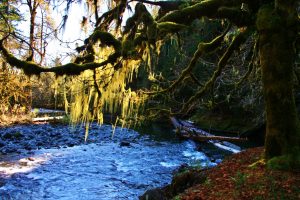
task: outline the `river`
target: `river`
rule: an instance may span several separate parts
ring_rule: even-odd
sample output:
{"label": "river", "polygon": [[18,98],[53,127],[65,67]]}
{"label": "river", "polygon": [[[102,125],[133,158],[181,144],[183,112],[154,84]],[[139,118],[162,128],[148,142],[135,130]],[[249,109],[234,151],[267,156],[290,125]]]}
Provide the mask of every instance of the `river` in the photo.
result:
{"label": "river", "polygon": [[200,167],[208,167],[217,165],[203,153],[198,151],[196,145],[191,141],[185,141],[177,140],[172,131],[160,131],[161,133],[140,134],[133,130],[117,127],[113,135],[112,127],[108,125],[99,126],[95,124],[91,125],[88,141],[84,143],[84,127],[78,126],[40,124],[42,125],[21,125],[0,129],[0,195],[2,199],[39,200],[43,199],[52,200],[89,200],[136,199],[148,189],[163,186],[170,183],[174,169],[184,164],[192,165]]}

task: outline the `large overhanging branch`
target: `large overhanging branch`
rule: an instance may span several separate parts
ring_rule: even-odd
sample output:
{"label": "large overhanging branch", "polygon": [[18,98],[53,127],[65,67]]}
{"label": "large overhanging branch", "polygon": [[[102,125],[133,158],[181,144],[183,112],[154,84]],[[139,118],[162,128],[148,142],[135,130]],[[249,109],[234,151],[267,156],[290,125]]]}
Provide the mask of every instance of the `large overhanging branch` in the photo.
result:
{"label": "large overhanging branch", "polygon": [[196,4],[198,2],[190,1],[183,1],[179,0],[173,1],[175,0],[167,1],[157,1],[139,0],[132,0],[134,1],[141,2],[139,3],[144,3],[152,5],[159,6],[160,7],[159,12],[159,16],[156,18],[158,19],[165,15],[166,14],[171,11],[178,10],[182,7]]}
{"label": "large overhanging branch", "polygon": [[234,38],[232,42],[223,55],[220,60],[219,60],[217,69],[214,72],[212,76],[205,84],[203,88],[202,88],[184,104],[181,110],[178,114],[181,114],[186,113],[191,105],[207,92],[212,87],[216,80],[221,74],[222,70],[223,70],[234,51],[238,49],[247,39],[248,37],[252,32],[251,28],[247,28],[247,29],[241,32]]}
{"label": "large overhanging branch", "polygon": [[198,3],[187,7],[180,10],[176,10],[162,17],[158,22],[172,22],[182,24],[191,24],[195,20],[203,17],[207,17],[217,19],[229,19],[233,23],[238,26],[243,26],[248,25],[255,22],[255,20],[249,17],[251,15],[247,12],[250,12],[250,10],[246,11],[247,10],[242,10],[242,5],[245,3],[251,2],[244,0],[205,0],[207,1],[202,1]]}
{"label": "large overhanging branch", "polygon": [[108,59],[100,63],[93,62],[82,64],[70,63],[50,68],[43,67],[33,62],[27,61],[23,61],[17,58],[10,53],[3,45],[3,39],[0,43],[0,50],[2,54],[5,59],[10,65],[23,70],[26,75],[38,75],[43,72],[53,72],[57,75],[77,75],[86,70],[91,70],[104,66],[108,64],[112,64],[116,62],[120,54],[116,53],[115,53],[109,56]]}

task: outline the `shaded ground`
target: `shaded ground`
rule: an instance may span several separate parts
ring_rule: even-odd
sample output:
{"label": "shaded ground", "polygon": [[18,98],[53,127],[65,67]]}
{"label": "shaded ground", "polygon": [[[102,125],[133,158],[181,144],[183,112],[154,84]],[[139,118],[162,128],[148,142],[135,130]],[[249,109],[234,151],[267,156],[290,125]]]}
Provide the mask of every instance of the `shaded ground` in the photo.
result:
{"label": "shaded ground", "polygon": [[230,157],[216,167],[206,171],[207,179],[201,184],[195,185],[184,191],[185,192],[175,197],[175,199],[190,200],[241,200],[239,199],[248,200],[262,200],[269,199],[267,200],[278,199],[291,200],[300,199],[300,171],[295,172],[275,171],[266,169],[265,165],[261,159],[263,154],[263,148],[253,148],[238,154],[236,154]]}

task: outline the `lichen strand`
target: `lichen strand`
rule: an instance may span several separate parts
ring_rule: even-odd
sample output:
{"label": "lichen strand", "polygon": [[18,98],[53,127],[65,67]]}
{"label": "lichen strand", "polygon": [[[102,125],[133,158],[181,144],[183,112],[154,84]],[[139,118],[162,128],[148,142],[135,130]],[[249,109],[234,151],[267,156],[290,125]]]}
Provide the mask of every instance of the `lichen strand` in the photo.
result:
{"label": "lichen strand", "polygon": [[[281,162],[285,162],[285,164],[281,166],[291,169],[300,168],[300,128],[293,92],[293,74],[295,59],[295,53],[293,45],[293,41],[295,41],[297,33],[296,28],[290,27],[286,24],[281,22],[286,21],[285,17],[290,16],[283,13],[279,14],[273,6],[273,9],[270,5],[260,9],[257,16],[257,28],[259,32],[259,53],[262,70],[262,78],[265,101],[267,122],[265,148],[266,148],[265,154],[266,159],[270,159],[269,166],[276,166],[276,163]],[[287,12],[291,12],[289,9]]]}
{"label": "lichen strand", "polygon": [[[81,122],[86,123],[90,121],[97,120],[101,125],[103,122],[103,112],[111,113],[118,116],[119,122],[120,120],[123,126],[129,126],[138,121],[137,118],[140,110],[146,99],[146,95],[140,95],[128,88],[127,83],[131,82],[134,74],[137,74],[137,72],[140,61],[122,61],[122,67],[117,69],[111,66],[110,65],[104,68],[91,71],[86,71],[79,76],[82,81],[74,83],[72,89],[72,94],[74,94],[73,100],[71,103],[71,120],[75,123]],[[96,82],[99,91],[97,91],[95,84]],[[96,78],[96,81],[92,80]]]}
{"label": "lichen strand", "polygon": [[119,0],[121,1],[116,2],[120,4],[118,4],[112,9],[106,12],[100,17],[98,19],[96,23],[96,26],[100,28],[100,30],[108,30],[109,25],[115,20],[116,22],[116,28],[118,28],[121,26],[122,20],[122,13],[124,13],[127,4],[127,0]]}
{"label": "lichen strand", "polygon": [[137,3],[135,7],[135,11],[132,17],[128,18],[126,22],[126,24],[123,31],[123,34],[128,34],[129,32],[133,32],[132,34],[134,35],[136,31],[139,24],[145,20],[145,19],[144,15],[152,18],[151,16],[144,5],[141,3]]}

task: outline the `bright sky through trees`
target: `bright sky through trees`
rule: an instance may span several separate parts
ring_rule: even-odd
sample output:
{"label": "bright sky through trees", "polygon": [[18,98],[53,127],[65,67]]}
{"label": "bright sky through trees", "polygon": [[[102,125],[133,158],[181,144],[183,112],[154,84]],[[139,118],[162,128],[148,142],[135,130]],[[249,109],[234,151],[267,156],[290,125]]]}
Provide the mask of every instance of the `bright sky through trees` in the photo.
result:
{"label": "bright sky through trees", "polygon": [[[48,45],[46,55],[46,65],[52,65],[56,58],[59,58],[61,63],[64,64],[70,62],[72,55],[76,54],[75,47],[83,45],[83,41],[91,34],[93,29],[94,21],[87,24],[87,27],[83,28],[80,25],[82,21],[83,17],[87,17],[87,11],[88,9],[86,4],[83,2],[79,3],[71,4],[70,9],[67,15],[68,16],[66,26],[57,33],[57,38],[53,37],[51,40],[47,41]],[[23,23],[20,23],[17,25],[18,29],[22,31],[24,35],[28,37],[29,33],[30,19],[28,5],[23,4],[18,7],[23,15]],[[53,10],[50,10],[51,15],[46,17],[53,18],[53,25],[55,29],[61,25],[63,18],[66,13],[65,9],[66,7],[65,3],[57,7]],[[124,15],[124,19],[127,19],[133,13],[129,13],[127,9]],[[106,13],[108,5],[104,5],[106,6],[101,6],[103,11],[99,13]],[[124,27],[126,20],[124,20],[122,26]],[[131,3],[133,8],[136,3]],[[151,5],[146,7],[151,10]],[[90,20],[94,20],[92,16]]]}
{"label": "bright sky through trees", "polygon": [[[73,52],[75,55],[76,42],[78,45],[82,45],[84,40],[90,33],[81,29],[79,25],[81,21],[83,16],[85,16],[86,11],[86,7],[84,3],[80,4],[75,4],[71,5],[68,16],[67,22],[65,28],[58,31],[57,38],[54,37],[54,35],[47,41],[48,43],[45,62],[49,65],[53,65],[53,63],[56,58],[60,58],[62,63],[66,63],[70,62],[71,56]],[[27,38],[29,35],[29,31],[30,21],[29,10],[27,5],[23,4],[18,7],[23,15],[23,22],[18,24],[17,27]],[[66,14],[65,9],[66,5],[62,5],[54,10],[50,10],[51,16],[46,16],[53,19],[53,28],[55,29],[61,26],[62,21],[65,14]],[[40,24],[40,13],[37,13],[39,17],[38,18]]]}

